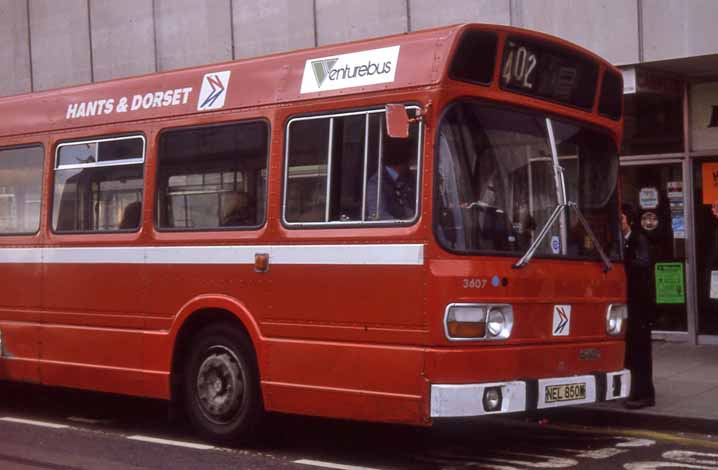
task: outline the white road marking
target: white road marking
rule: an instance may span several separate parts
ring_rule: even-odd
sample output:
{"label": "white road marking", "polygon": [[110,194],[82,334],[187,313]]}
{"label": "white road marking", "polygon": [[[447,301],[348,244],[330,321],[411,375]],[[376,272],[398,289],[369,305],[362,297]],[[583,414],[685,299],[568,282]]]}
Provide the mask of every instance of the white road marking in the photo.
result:
{"label": "white road marking", "polygon": [[325,468],[341,470],[379,470],[377,469],[368,467],[349,465],[332,463],[330,462],[317,461],[315,460],[301,459],[293,462],[293,463],[318,467]]}
{"label": "white road marking", "polygon": [[663,454],[663,458],[672,461],[701,465],[712,465],[718,467],[718,453],[710,453],[681,450],[674,450],[672,451],[668,451]]}
{"label": "white road marking", "polygon": [[666,462],[651,461],[649,462],[643,462],[627,463],[622,466],[626,470],[657,470],[663,468],[677,469],[684,470],[688,469],[695,470],[716,470],[718,467],[712,466],[695,465],[676,462]]}
{"label": "white road marking", "polygon": [[40,421],[25,419],[9,417],[2,417],[0,420],[8,422],[18,423],[44,427],[57,429],[68,428],[71,426],[62,424]]}
{"label": "white road marking", "polygon": [[146,436],[138,435],[133,435],[131,436],[127,436],[127,439],[133,440],[153,443],[167,445],[190,448],[194,449],[203,450],[207,450],[214,449],[214,446],[197,443],[182,441],[171,440]]}
{"label": "white road marking", "polygon": [[597,460],[608,459],[629,451],[626,449],[605,448],[582,450],[584,449],[570,449],[558,448],[554,450],[569,453],[578,458],[583,458]]}
{"label": "white road marking", "polygon": [[615,447],[622,448],[650,447],[654,445],[656,441],[649,439],[643,439],[628,437],[619,437],[626,442],[617,443]]}
{"label": "white road marking", "polygon": [[523,457],[531,459],[536,458],[540,460],[537,462],[518,460],[512,458],[496,457],[492,457],[486,458],[486,460],[502,464],[515,465],[520,467],[537,468],[570,468],[578,465],[578,461],[573,459],[553,456],[551,455],[531,454],[520,452],[505,452],[496,454],[500,456],[506,455]]}
{"label": "white road marking", "polygon": [[112,421],[108,419],[95,419],[80,417],[71,416],[66,419],[69,421],[84,424],[98,425],[99,424],[108,424]]}

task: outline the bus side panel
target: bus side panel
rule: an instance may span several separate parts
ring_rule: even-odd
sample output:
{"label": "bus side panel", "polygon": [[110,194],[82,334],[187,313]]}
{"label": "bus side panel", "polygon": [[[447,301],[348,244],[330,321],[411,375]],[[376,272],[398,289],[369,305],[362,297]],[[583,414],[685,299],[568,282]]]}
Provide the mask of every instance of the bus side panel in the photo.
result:
{"label": "bus side panel", "polygon": [[42,351],[42,382],[47,385],[93,390],[115,393],[160,398],[168,398],[168,373],[161,371],[151,371],[143,369],[141,363],[143,344],[146,340],[147,332],[115,329],[52,325],[41,327],[43,340]]}
{"label": "bus side panel", "polygon": [[281,336],[294,338],[368,342],[388,342],[396,344],[420,344],[425,341],[428,330],[428,321],[424,312],[426,287],[424,283],[426,269],[422,266],[362,265],[281,265],[273,266],[268,274],[278,295],[272,298],[272,309],[267,312],[262,326],[266,336]]}
{"label": "bus side panel", "polygon": [[[0,330],[3,334],[2,357],[0,364],[0,379],[39,383],[39,365],[38,361],[39,333],[39,328],[37,324],[9,321],[0,321]],[[3,318],[6,312],[2,311]]]}
{"label": "bus side panel", "polygon": [[426,385],[423,377],[424,351],[419,348],[385,347],[362,344],[272,340],[268,340],[266,344],[264,369],[262,373],[262,384],[266,409],[273,411],[350,419],[421,424]]}
{"label": "bus side panel", "polygon": [[0,297],[0,330],[3,344],[2,353],[3,363],[0,367],[0,378],[11,380],[38,382],[40,377],[37,362],[39,355],[39,345],[37,324],[42,320],[41,306],[43,286],[42,277],[42,268],[39,262],[41,249],[31,247],[18,249],[8,248],[0,248],[0,258],[6,260],[27,262],[5,262],[0,265],[0,285],[2,289]]}
{"label": "bus side panel", "polygon": [[[27,252],[31,253],[36,262],[18,263],[2,263],[0,270],[0,284],[2,288],[2,294],[0,298],[0,315],[2,320],[28,321],[35,321],[39,318],[31,309],[40,309],[42,298],[42,268],[39,262],[41,250],[40,248],[29,248]],[[1,250],[0,257],[4,254]]]}
{"label": "bus side panel", "polygon": [[105,256],[113,250],[104,247],[93,250],[87,246],[64,256],[77,256],[77,263],[54,260],[45,264],[45,306],[44,323],[40,329],[42,344],[40,352],[42,382],[45,384],[136,395],[145,395],[143,363],[142,362],[144,319],[143,308],[147,295],[143,264],[130,264],[97,262],[92,256]]}

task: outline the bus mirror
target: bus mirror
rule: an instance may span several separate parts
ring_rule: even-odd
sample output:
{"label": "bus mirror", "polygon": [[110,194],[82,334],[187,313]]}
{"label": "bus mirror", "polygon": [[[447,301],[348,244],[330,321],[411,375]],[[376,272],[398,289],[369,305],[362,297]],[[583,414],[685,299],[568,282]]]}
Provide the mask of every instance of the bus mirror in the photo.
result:
{"label": "bus mirror", "polygon": [[386,120],[387,134],[392,138],[400,138],[404,139],[408,138],[409,132],[409,118],[405,107],[400,104],[386,104]]}

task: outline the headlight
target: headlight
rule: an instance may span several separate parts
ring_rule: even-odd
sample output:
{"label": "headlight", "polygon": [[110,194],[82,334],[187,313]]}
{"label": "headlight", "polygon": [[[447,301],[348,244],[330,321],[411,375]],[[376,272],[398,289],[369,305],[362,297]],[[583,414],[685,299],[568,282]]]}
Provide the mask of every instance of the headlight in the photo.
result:
{"label": "headlight", "polygon": [[451,304],[446,308],[445,319],[445,332],[448,339],[453,340],[498,340],[510,337],[513,324],[513,313],[511,305],[499,304]]}
{"label": "headlight", "polygon": [[612,336],[620,335],[624,330],[624,326],[628,317],[627,305],[622,304],[609,304],[606,316],[606,333]]}

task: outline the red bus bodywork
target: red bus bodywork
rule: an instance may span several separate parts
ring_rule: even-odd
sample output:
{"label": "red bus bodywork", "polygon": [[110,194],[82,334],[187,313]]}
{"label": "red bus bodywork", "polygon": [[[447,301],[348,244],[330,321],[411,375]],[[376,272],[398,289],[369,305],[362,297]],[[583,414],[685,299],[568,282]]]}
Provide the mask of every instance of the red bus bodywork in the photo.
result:
{"label": "red bus bodywork", "polygon": [[[220,318],[234,318],[247,331],[256,354],[264,405],[267,410],[320,416],[428,425],[433,418],[452,415],[432,412],[432,386],[522,382],[529,385],[521,409],[532,409],[531,380],[600,374],[623,371],[624,337],[606,335],[606,305],[625,302],[624,273],[620,264],[606,273],[599,261],[534,259],[525,269],[511,269],[516,257],[454,255],[438,246],[432,228],[435,133],[443,108],[458,97],[472,96],[577,120],[605,130],[620,143],[622,122],[598,114],[598,98],[590,112],[502,90],[498,85],[499,66],[489,86],[478,86],[449,79],[448,65],[462,32],[473,29],[493,30],[499,38],[498,58],[507,34],[516,33],[565,48],[598,63],[601,72],[614,68],[597,56],[557,38],[507,27],[464,25],[333,46],[0,99],[0,148],[41,143],[45,153],[40,228],[36,234],[0,236],[0,283],[1,379],[166,399],[177,393],[173,378],[181,365],[180,352],[198,325]],[[281,213],[286,126],[288,119],[297,115],[382,106],[388,103],[414,103],[425,109],[418,222],[409,226],[352,228],[295,228],[282,224]],[[267,221],[260,229],[248,231],[162,232],[154,226],[156,157],[159,135],[164,129],[246,119],[263,119],[271,126],[267,190]],[[136,233],[54,234],[51,227],[55,147],[61,141],[140,132],[147,141],[142,226]],[[300,93],[303,72],[309,59],[400,45],[402,49],[394,82],[312,93]],[[511,337],[503,342],[449,342],[444,331],[444,314],[447,304],[476,301],[512,304],[516,320]],[[152,250],[162,248],[182,258],[193,247],[244,247],[248,253],[269,253],[269,272],[256,272],[253,262],[152,261]],[[409,247],[409,263],[334,262],[327,254],[355,248],[359,257],[365,245]],[[232,71],[223,109],[198,112],[198,94],[204,75],[221,71]],[[551,336],[551,311],[556,304],[572,304],[574,317],[570,337]],[[462,280],[494,278],[506,279],[500,288],[466,289]],[[103,260],[103,251],[124,249],[135,261]],[[304,262],[282,262],[283,250],[298,249]],[[150,95],[147,108],[132,109],[133,97]],[[116,112],[121,99],[127,98],[128,111]]]}

